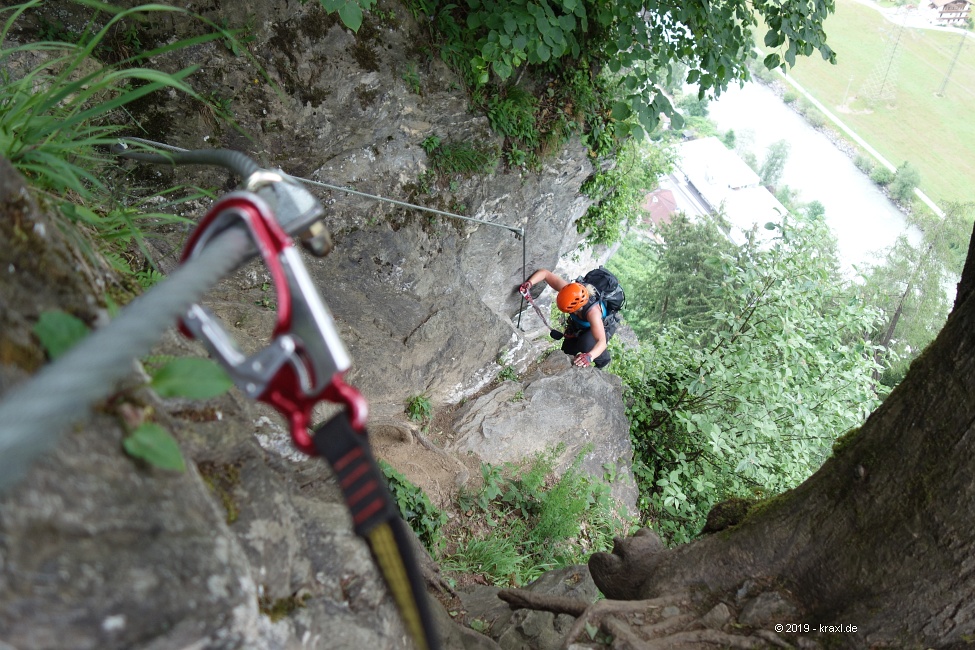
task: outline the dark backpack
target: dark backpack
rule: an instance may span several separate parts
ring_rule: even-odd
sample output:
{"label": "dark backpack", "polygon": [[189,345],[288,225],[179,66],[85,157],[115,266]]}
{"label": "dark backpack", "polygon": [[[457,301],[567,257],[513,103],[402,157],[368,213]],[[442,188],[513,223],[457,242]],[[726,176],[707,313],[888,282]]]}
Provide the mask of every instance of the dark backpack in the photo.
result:
{"label": "dark backpack", "polygon": [[619,311],[625,307],[625,296],[624,291],[615,275],[603,267],[599,267],[590,271],[582,278],[582,282],[589,284],[595,287],[598,292],[598,299],[605,304],[608,315]]}

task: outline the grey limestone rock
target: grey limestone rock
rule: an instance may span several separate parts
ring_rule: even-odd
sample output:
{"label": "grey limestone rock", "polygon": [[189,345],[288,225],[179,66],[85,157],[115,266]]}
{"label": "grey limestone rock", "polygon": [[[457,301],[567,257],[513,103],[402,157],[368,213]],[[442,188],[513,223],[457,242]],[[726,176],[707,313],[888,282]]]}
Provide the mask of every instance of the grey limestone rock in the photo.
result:
{"label": "grey limestone rock", "polygon": [[619,377],[595,369],[572,367],[564,354],[555,351],[539,370],[525,379],[524,383],[509,381],[463,406],[456,414],[454,428],[458,436],[448,447],[459,453],[472,452],[485,461],[496,464],[517,461],[530,456],[559,449],[556,465],[557,470],[566,470],[582,452],[581,470],[601,480],[607,472],[607,465],[615,468],[611,481],[613,497],[633,514],[636,510],[637,490],[631,473],[632,449],[629,436],[629,425],[624,413]]}

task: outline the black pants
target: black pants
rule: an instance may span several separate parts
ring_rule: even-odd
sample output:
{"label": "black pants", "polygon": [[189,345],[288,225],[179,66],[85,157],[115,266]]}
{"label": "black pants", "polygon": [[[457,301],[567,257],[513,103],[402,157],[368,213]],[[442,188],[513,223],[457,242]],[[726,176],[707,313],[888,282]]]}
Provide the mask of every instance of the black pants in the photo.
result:
{"label": "black pants", "polygon": [[[563,339],[562,350],[565,354],[574,356],[579,353],[587,353],[594,347],[596,342],[591,330],[574,331],[575,336],[567,332],[567,336]],[[611,360],[611,355],[608,347],[604,352],[591,361],[598,368],[602,368],[608,365]]]}

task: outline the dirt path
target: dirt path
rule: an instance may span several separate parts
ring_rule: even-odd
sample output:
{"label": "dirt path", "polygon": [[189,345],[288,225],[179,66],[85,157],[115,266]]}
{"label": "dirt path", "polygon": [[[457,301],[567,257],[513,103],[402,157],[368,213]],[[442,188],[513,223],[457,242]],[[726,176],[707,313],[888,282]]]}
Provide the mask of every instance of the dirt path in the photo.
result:
{"label": "dirt path", "polygon": [[434,505],[441,509],[449,509],[454,503],[458,490],[469,482],[480,478],[480,459],[473,455],[458,457],[444,450],[441,446],[454,434],[450,428],[456,406],[439,409],[431,423],[425,427],[416,422],[411,422],[402,410],[396,414],[396,407],[386,406],[372,416],[370,427],[370,440],[375,455],[406,476],[409,481],[424,491]]}

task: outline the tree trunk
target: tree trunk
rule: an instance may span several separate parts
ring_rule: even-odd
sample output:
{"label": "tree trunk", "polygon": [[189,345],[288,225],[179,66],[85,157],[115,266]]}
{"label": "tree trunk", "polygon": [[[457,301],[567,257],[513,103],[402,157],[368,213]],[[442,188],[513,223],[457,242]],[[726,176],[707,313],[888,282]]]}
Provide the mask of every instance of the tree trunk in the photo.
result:
{"label": "tree trunk", "polygon": [[[676,549],[639,551],[640,537],[618,541],[614,554],[596,554],[589,562],[595,581],[609,598],[658,598],[667,594],[691,592],[700,612],[720,601],[741,607],[743,592],[775,591],[796,613],[766,616],[769,631],[776,622],[811,624],[810,640],[847,647],[961,647],[971,643],[975,628],[975,316],[973,242],[961,281],[955,308],[939,336],[912,365],[907,376],[861,428],[838,439],[832,456],[817,473],[797,488],[753,508],[741,525]],[[856,625],[857,632],[819,631],[822,625]]]}

